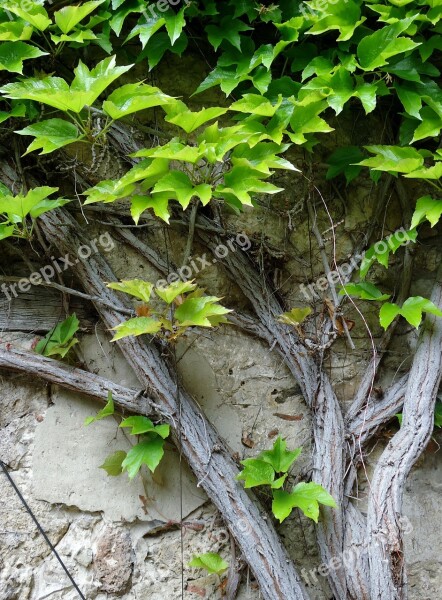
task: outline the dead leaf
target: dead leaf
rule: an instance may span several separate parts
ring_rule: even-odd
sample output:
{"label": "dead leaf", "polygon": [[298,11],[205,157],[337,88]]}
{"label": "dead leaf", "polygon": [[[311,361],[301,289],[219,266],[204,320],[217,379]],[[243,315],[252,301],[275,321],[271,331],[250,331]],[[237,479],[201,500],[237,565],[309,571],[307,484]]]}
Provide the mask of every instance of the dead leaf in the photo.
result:
{"label": "dead leaf", "polygon": [[251,437],[251,433],[249,432],[243,431],[241,440],[243,445],[249,448],[253,448],[255,445],[255,443]]}
{"label": "dead leaf", "polygon": [[273,416],[275,416],[283,420],[290,421],[299,421],[303,419],[303,415],[291,415],[280,413],[273,413]]}

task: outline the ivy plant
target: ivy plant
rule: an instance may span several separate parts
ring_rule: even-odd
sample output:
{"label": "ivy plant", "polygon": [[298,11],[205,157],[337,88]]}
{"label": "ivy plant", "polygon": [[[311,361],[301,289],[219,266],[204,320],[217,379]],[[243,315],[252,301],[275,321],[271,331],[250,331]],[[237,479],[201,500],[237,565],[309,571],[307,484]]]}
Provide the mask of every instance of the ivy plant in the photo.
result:
{"label": "ivy plant", "polygon": [[[119,476],[126,470],[129,479],[133,479],[138,473],[143,465],[147,466],[150,471],[154,473],[164,454],[164,443],[170,432],[169,424],[162,424],[156,425],[147,417],[134,415],[119,421],[119,428],[130,428],[129,436],[135,436],[138,440],[129,451],[118,450],[108,456],[100,468],[104,469],[109,476]],[[107,402],[104,408],[100,410],[96,416],[88,417],[85,421],[85,426],[110,416],[115,416],[115,408],[112,395],[109,391]]]}
{"label": "ivy plant", "polygon": [[331,495],[319,484],[312,482],[300,482],[288,491],[283,488],[288,477],[290,468],[303,450],[299,447],[293,451],[286,450],[286,441],[278,436],[271,450],[263,451],[255,458],[249,458],[240,462],[245,467],[237,476],[237,480],[244,480],[245,489],[260,486],[269,486],[272,497],[272,512],[281,523],[289,516],[295,507],[299,508],[306,516],[318,523],[319,513],[319,505],[321,504],[336,508],[337,506]]}
{"label": "ivy plant", "polygon": [[64,358],[79,341],[75,336],[75,335],[79,328],[79,321],[75,313],[63,321],[52,328],[35,346],[35,352],[48,357],[57,356]]}
{"label": "ivy plant", "polygon": [[137,313],[141,315],[126,321],[114,327],[115,334],[112,342],[130,336],[136,336],[146,334],[159,335],[170,341],[175,340],[182,335],[191,327],[214,327],[228,322],[225,317],[230,311],[219,304],[220,298],[204,295],[203,290],[191,281],[176,281],[165,287],[157,286],[154,291],[161,301],[161,308],[154,308],[151,303],[154,287],[152,283],[136,279],[107,284],[109,288],[125,293],[141,301],[137,308]]}

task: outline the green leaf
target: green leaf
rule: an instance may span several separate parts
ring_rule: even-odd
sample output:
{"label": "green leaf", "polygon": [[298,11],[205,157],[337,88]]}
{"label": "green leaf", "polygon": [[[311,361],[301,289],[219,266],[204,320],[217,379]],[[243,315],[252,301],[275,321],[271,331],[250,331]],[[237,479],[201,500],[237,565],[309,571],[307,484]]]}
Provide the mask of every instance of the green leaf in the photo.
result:
{"label": "green leaf", "polygon": [[35,218],[52,209],[62,206],[68,202],[64,199],[52,200],[46,198],[59,189],[45,186],[31,189],[25,196],[21,195],[13,196],[5,194],[0,200],[0,213],[7,213],[14,222],[22,222],[27,215]]}
{"label": "green leaf", "polygon": [[9,119],[9,118],[18,117],[22,117],[26,116],[26,107],[25,105],[20,103],[15,105],[10,112],[2,111],[0,111],[0,124]]}
{"label": "green leaf", "polygon": [[6,239],[7,238],[13,236],[16,228],[15,225],[0,224],[0,240]]}
{"label": "green leaf", "polygon": [[147,56],[150,71],[160,62],[166,52],[169,51],[180,56],[182,55],[188,44],[188,39],[185,34],[181,35],[174,44],[172,47],[169,36],[166,32],[159,32],[151,38],[147,43],[144,49],[137,59],[138,62]]}
{"label": "green leaf", "polygon": [[28,40],[31,38],[33,31],[33,27],[23,21],[7,21],[9,22],[0,23],[0,41],[11,41]]}
{"label": "green leaf", "polygon": [[411,147],[387,146],[376,145],[374,146],[364,146],[369,151],[377,156],[363,160],[356,164],[366,166],[372,169],[392,173],[409,173],[416,170],[424,164],[424,157],[415,148]]}
{"label": "green leaf", "polygon": [[126,459],[127,455],[126,451],[119,451],[115,452],[107,457],[104,462],[99,468],[101,468],[105,470],[109,476],[118,476],[122,474],[123,470],[122,462]]}
{"label": "green leaf", "polygon": [[138,35],[143,49],[147,43],[151,38],[159,29],[165,25],[165,17],[158,14],[152,16],[145,12],[144,17],[141,23],[136,25],[127,37],[126,42]]}
{"label": "green leaf", "polygon": [[182,129],[189,134],[197,129],[207,122],[217,118],[226,113],[228,109],[219,107],[203,108],[202,110],[195,112],[189,111],[184,103],[177,101],[170,107],[165,108],[167,115],[165,119],[166,121],[174,124]]}
{"label": "green leaf", "polygon": [[5,70],[16,73],[22,74],[24,60],[35,58],[48,54],[47,52],[43,52],[34,46],[29,45],[22,41],[11,41],[0,44],[0,70]]}
{"label": "green leaf", "polygon": [[417,237],[417,232],[414,228],[408,231],[398,230],[383,240],[380,241],[375,244],[366,251],[360,265],[360,275],[362,279],[364,279],[373,263],[377,261],[380,264],[387,268],[388,268],[390,254],[396,252],[401,246],[410,242],[415,242]]}
{"label": "green leaf", "polygon": [[278,103],[274,105],[266,98],[260,95],[254,94],[244,94],[241,99],[235,102],[230,106],[230,110],[262,116],[271,117],[275,114],[282,102],[282,96],[279,97]]}
{"label": "green leaf", "polygon": [[51,39],[55,45],[65,42],[70,42],[80,44],[82,44],[86,41],[95,40],[99,39],[92,31],[88,30],[78,30],[69,34],[65,34],[59,35],[51,34]]}
{"label": "green leaf", "polygon": [[75,77],[70,87],[65,80],[58,77],[28,78],[23,81],[5,85],[0,90],[7,98],[31,100],[43,103],[66,112],[70,111],[78,113],[87,105],[91,106],[102,92],[116,79],[123,73],[130,69],[132,65],[121,67],[115,67],[115,57],[109,57],[98,63],[94,69],[90,70],[80,61],[78,67],[74,69]]}
{"label": "green leaf", "polygon": [[269,462],[253,458],[242,460],[241,463],[245,467],[236,477],[237,480],[245,480],[245,488],[250,488],[262,485],[271,485],[275,478],[275,470]]}
{"label": "green leaf", "polygon": [[224,319],[218,319],[231,311],[218,304],[220,298],[208,296],[197,297],[188,298],[175,310],[175,317],[179,322],[180,326],[185,327],[193,326],[206,327],[211,327],[221,322],[228,322]]}
{"label": "green leaf", "polygon": [[155,471],[164,454],[164,439],[154,433],[149,433],[144,437],[143,441],[132,447],[125,458],[122,463],[122,468],[127,471],[130,479],[134,478],[142,466],[146,465],[152,473]]}
{"label": "green leaf", "polygon": [[174,98],[162,93],[160,89],[143,83],[134,83],[125,85],[115,90],[103,104],[103,109],[111,118],[115,120],[138,111],[158,106],[162,106],[175,102]]}
{"label": "green leaf", "polygon": [[[78,65],[74,70],[75,76],[73,81],[70,87],[70,91],[77,100],[77,108],[82,104],[81,109],[86,105],[91,106],[104,90],[114,81],[130,69],[133,65],[116,67],[116,57],[112,56],[105,59],[98,63],[95,68],[90,70],[81,60]],[[70,110],[75,110],[71,106]],[[74,111],[79,113],[79,110]]]}
{"label": "green leaf", "polygon": [[347,184],[357,177],[362,169],[362,167],[355,164],[362,160],[364,155],[359,147],[351,146],[338,148],[327,160],[329,166],[326,176],[327,181],[341,174],[344,174],[347,182]]}
{"label": "green leaf", "polygon": [[180,36],[182,32],[183,28],[185,24],[184,11],[183,7],[179,12],[169,11],[164,14],[165,23],[167,32],[169,36],[172,47]]}
{"label": "green leaf", "polygon": [[293,451],[286,450],[286,441],[279,436],[274,443],[272,450],[261,452],[258,457],[261,460],[268,463],[272,466],[276,473],[287,473],[293,463],[301,453],[302,449],[298,448]]}
{"label": "green leaf", "polygon": [[282,490],[275,490],[273,493],[272,512],[281,523],[289,516],[293,508],[299,507],[306,516],[318,522],[319,515],[319,504],[337,508],[336,503],[331,495],[319,484],[312,482],[308,483],[300,482],[294,488],[291,493],[286,492]]}
{"label": "green leaf", "polygon": [[149,432],[153,432],[159,435],[164,439],[167,438],[170,432],[170,428],[168,424],[155,426],[150,419],[144,416],[132,416],[125,419],[120,423],[120,427],[132,427],[130,434],[133,435],[138,435]]}
{"label": "green leaf", "polygon": [[58,324],[52,329],[48,333],[43,339],[39,341],[35,348],[35,352],[48,357],[60,355],[63,359],[69,351],[79,341],[74,336],[79,328],[79,322],[75,314],[73,314],[62,322]]}
{"label": "green leaf", "polygon": [[[317,35],[328,31],[338,29],[340,34],[336,41],[345,41],[351,38],[356,28],[367,19],[361,16],[360,2],[356,0],[348,0],[345,2],[339,0],[338,2],[316,3],[311,4],[313,11],[312,15],[308,19],[314,22],[313,26],[308,30],[308,34],[313,35]],[[309,1],[304,3],[307,7],[310,5]]]}
{"label": "green leaf", "polygon": [[229,565],[222,558],[219,554],[210,552],[204,554],[194,555],[189,565],[190,566],[204,569],[210,573],[220,574],[226,570]]}
{"label": "green leaf", "polygon": [[242,204],[252,206],[251,192],[269,194],[275,194],[283,191],[283,188],[279,188],[272,184],[261,180],[265,176],[259,171],[250,167],[238,166],[234,166],[230,172],[226,173],[224,178],[225,184],[217,186],[215,191],[219,196],[224,197],[229,194],[235,196]]}
{"label": "green leaf", "polygon": [[57,149],[80,140],[83,136],[80,136],[76,126],[69,122],[58,118],[55,118],[44,121],[40,121],[21,130],[14,132],[20,135],[34,136],[35,140],[28,146],[25,155],[35,150],[41,149],[40,155],[50,153]]}
{"label": "green leaf", "polygon": [[349,283],[342,287],[343,288],[339,291],[339,295],[347,295],[355,296],[363,300],[379,301],[386,300],[391,296],[387,294],[383,294],[376,286],[371,283],[367,282],[361,282],[359,283]]}
{"label": "green leaf", "polygon": [[20,17],[25,21],[29,23],[39,31],[44,31],[51,24],[51,20],[49,19],[47,11],[41,5],[36,2],[28,2],[24,3],[20,0],[11,0],[2,3],[2,9],[6,10],[15,14]]}
{"label": "green leaf", "polygon": [[137,279],[132,280],[124,280],[120,282],[114,282],[107,284],[107,287],[111,289],[126,293],[139,299],[146,303],[149,303],[151,296],[153,288],[154,287],[152,283]]}
{"label": "green leaf", "polygon": [[98,412],[96,416],[91,416],[85,419],[84,423],[86,426],[92,423],[103,419],[114,414],[115,410],[113,398],[110,390],[108,393],[107,402],[103,409]]}
{"label": "green leaf", "polygon": [[241,41],[240,32],[248,31],[252,29],[239,19],[233,20],[230,16],[226,16],[221,20],[220,25],[210,25],[205,28],[210,43],[211,43],[216,51],[225,39],[236,48],[241,51]]}
{"label": "green leaf", "polygon": [[386,303],[381,307],[380,316],[380,324],[386,330],[396,316],[401,315],[413,326],[417,328],[419,327],[422,321],[422,313],[424,312],[433,314],[442,318],[442,311],[429,300],[419,296],[408,298],[401,307],[392,303]]}
{"label": "green leaf", "polygon": [[290,311],[282,314],[277,320],[288,325],[295,326],[300,324],[312,313],[312,309],[309,307],[304,308],[294,308]]}
{"label": "green leaf", "polygon": [[178,200],[182,207],[186,210],[194,194],[194,187],[188,175],[182,171],[170,171],[168,174],[163,176],[155,185],[152,192],[169,192],[169,199],[174,199]]}
{"label": "green leaf", "polygon": [[135,317],[112,328],[116,332],[111,341],[114,342],[126,337],[148,334],[154,335],[160,331],[162,326],[160,321],[154,318],[148,317]]}
{"label": "green leaf", "polygon": [[411,228],[415,228],[424,221],[428,220],[433,228],[439,221],[442,214],[442,200],[433,199],[431,196],[427,195],[422,197],[417,200],[415,211],[412,218]]}
{"label": "green leaf", "polygon": [[442,402],[438,401],[437,401],[435,406],[434,421],[436,427],[442,427]]}
{"label": "green leaf", "polygon": [[74,27],[88,15],[95,10],[98,6],[104,2],[104,0],[95,0],[93,1],[86,2],[80,5],[76,5],[66,6],[54,13],[54,18],[55,22],[62,32],[65,34],[69,33]]}
{"label": "green leaf", "polygon": [[177,297],[189,292],[191,292],[195,290],[197,286],[193,283],[193,279],[192,281],[176,281],[166,287],[162,287],[158,286],[155,290],[158,296],[162,299],[168,304],[172,304]]}
{"label": "green leaf", "polygon": [[407,38],[398,36],[407,30],[415,18],[411,18],[405,19],[376,31],[372,34],[365,37],[361,40],[357,48],[357,54],[360,65],[364,70],[371,71],[386,64],[388,59],[393,56],[412,50],[421,44]]}

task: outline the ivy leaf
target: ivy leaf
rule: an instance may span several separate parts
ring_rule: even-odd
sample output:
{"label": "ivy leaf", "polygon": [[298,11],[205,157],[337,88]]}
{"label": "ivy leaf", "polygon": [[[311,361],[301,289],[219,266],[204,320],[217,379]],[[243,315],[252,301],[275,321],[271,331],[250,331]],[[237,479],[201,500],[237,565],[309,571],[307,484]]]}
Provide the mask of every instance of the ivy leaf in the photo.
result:
{"label": "ivy leaf", "polygon": [[143,441],[132,447],[125,458],[122,463],[122,468],[127,471],[130,479],[134,478],[142,466],[146,465],[152,473],[154,473],[164,454],[164,442],[163,438],[153,433],[149,433],[144,437]]}
{"label": "ivy leaf", "polygon": [[162,287],[158,286],[156,290],[157,295],[168,304],[172,304],[177,297],[189,292],[191,292],[195,290],[197,286],[191,281],[176,281],[166,287]]}
{"label": "ivy leaf", "polygon": [[170,193],[166,192],[152,194],[151,196],[131,196],[131,213],[136,223],[142,213],[149,208],[153,209],[155,215],[163,220],[167,223],[169,223],[170,215],[169,209]]}
{"label": "ivy leaf", "polygon": [[300,324],[311,314],[312,310],[309,306],[305,308],[293,308],[291,311],[283,313],[277,320],[288,325],[294,326],[298,326]]}
{"label": "ivy leaf", "polygon": [[261,142],[256,144],[251,148],[247,143],[239,144],[234,150],[231,155],[231,161],[233,165],[238,165],[247,166],[257,170],[266,175],[272,175],[271,168],[282,169],[299,172],[299,170],[287,160],[276,155],[284,152],[288,149],[289,145],[282,146],[275,143],[269,143]]}
{"label": "ivy leaf", "polygon": [[182,55],[188,44],[188,37],[184,34],[179,37],[173,45],[171,43],[168,34],[165,32],[159,32],[148,41],[144,49],[137,59],[137,63],[144,58],[147,57],[150,72],[160,62],[166,52],[169,51],[180,56]]}
{"label": "ivy leaf", "polygon": [[411,143],[430,137],[434,137],[438,136],[442,127],[442,116],[438,114],[430,107],[426,106],[420,110],[420,117],[422,121],[415,130]]}
{"label": "ivy leaf", "polygon": [[373,263],[377,261],[380,264],[386,268],[388,268],[390,254],[396,252],[398,248],[407,243],[416,241],[417,236],[417,232],[414,228],[408,231],[399,230],[386,238],[375,244],[366,251],[360,266],[360,275],[362,279],[364,279]]}
{"label": "ivy leaf", "polygon": [[35,347],[35,352],[48,357],[60,355],[63,359],[69,351],[79,341],[74,336],[79,328],[79,322],[75,314],[73,314],[57,325],[52,329],[48,333]]}
{"label": "ivy leaf", "polygon": [[86,426],[92,423],[103,419],[114,414],[115,410],[114,403],[111,391],[108,392],[106,405],[98,412],[96,416],[91,416],[86,418],[84,424]]}
{"label": "ivy leaf", "polygon": [[230,110],[262,116],[271,117],[275,114],[282,102],[282,95],[280,95],[277,104],[273,105],[268,99],[260,95],[254,94],[244,94],[241,99],[235,102],[230,106]]}
{"label": "ivy leaf", "polygon": [[79,30],[73,32],[70,34],[63,34],[59,36],[57,35],[51,34],[51,40],[57,45],[63,42],[72,42],[81,44],[87,41],[99,39],[92,31],[88,30]]}
{"label": "ivy leaf", "polygon": [[41,121],[15,132],[21,135],[35,136],[35,140],[30,144],[25,153],[25,155],[35,150],[42,149],[40,155],[51,153],[55,150],[82,139],[76,126],[70,122],[57,118]]}
{"label": "ivy leaf", "polygon": [[312,482],[308,483],[300,482],[294,488],[291,493],[286,492],[282,490],[275,490],[273,493],[272,512],[281,523],[289,516],[293,508],[299,507],[306,516],[317,522],[319,517],[319,504],[326,505],[337,509],[336,503],[331,495],[319,484]]}
{"label": "ivy leaf", "polygon": [[174,314],[181,327],[197,326],[202,327],[211,327],[219,323],[228,322],[224,319],[218,318],[232,311],[218,304],[220,298],[211,296],[204,296],[200,297],[189,297],[177,308]]}
{"label": "ivy leaf", "polygon": [[393,56],[412,50],[420,45],[409,38],[397,36],[406,31],[412,23],[415,17],[411,17],[385,27],[363,38],[360,42],[357,48],[357,54],[360,65],[364,70],[371,71],[386,64],[388,59]]}
{"label": "ivy leaf", "polygon": [[161,322],[151,317],[136,317],[120,324],[113,328],[112,329],[116,332],[111,341],[114,342],[123,338],[131,336],[137,336],[147,334],[151,334],[153,335],[157,333],[161,330]]}
{"label": "ivy leaf", "polygon": [[406,178],[420,179],[429,180],[439,180],[442,176],[442,162],[439,162],[433,166],[427,168],[425,167],[408,172],[403,176]]}
{"label": "ivy leaf", "polygon": [[152,16],[144,12],[143,21],[135,26],[127,37],[126,42],[138,35],[142,46],[144,48],[153,35],[160,29],[164,26],[166,21],[164,17],[156,14]]}
{"label": "ivy leaf", "polygon": [[182,129],[188,134],[194,131],[207,122],[217,118],[226,113],[228,109],[218,107],[204,108],[196,113],[188,110],[185,104],[177,101],[176,103],[169,108],[165,108],[167,115],[165,119],[166,121],[174,124]]}
{"label": "ivy leaf", "polygon": [[424,157],[414,147],[405,147],[381,145],[376,145],[372,146],[364,146],[369,151],[377,156],[362,160],[356,164],[368,167],[372,169],[392,173],[409,173],[421,167],[424,163]]}
{"label": "ivy leaf", "polygon": [[153,284],[139,279],[135,279],[133,280],[124,280],[120,282],[114,282],[107,284],[107,287],[111,289],[126,293],[137,298],[141,300],[147,304],[150,300],[153,288]]}
{"label": "ivy leaf", "polygon": [[[81,109],[74,112],[79,112],[86,105],[91,106],[104,90],[114,81],[130,69],[133,65],[116,67],[116,57],[112,56],[105,59],[100,62],[91,71],[81,60],[74,70],[75,76],[70,88],[73,99],[77,97],[77,107],[82,104]],[[70,110],[75,110],[71,106]]]}
{"label": "ivy leaf", "polygon": [[263,175],[260,171],[249,167],[239,166],[235,166],[224,176],[225,185],[220,185],[215,189],[216,193],[223,197],[230,194],[236,197],[242,204],[252,206],[251,192],[259,193],[274,194],[281,192],[284,188],[279,188],[268,182],[262,181]]}
{"label": "ivy leaf", "polygon": [[78,6],[66,6],[54,13],[54,18],[55,22],[61,31],[65,34],[69,33],[75,26],[98,7],[105,0],[94,0],[92,1],[86,2]]}
{"label": "ivy leaf", "polygon": [[224,40],[226,40],[236,48],[241,51],[241,43],[240,32],[248,31],[252,29],[239,19],[232,20],[231,16],[226,16],[221,20],[220,25],[209,25],[205,28],[209,41],[216,51]]}
{"label": "ivy leaf", "polygon": [[311,133],[325,133],[333,131],[333,128],[328,125],[325,120],[318,116],[328,105],[325,101],[321,100],[316,102],[312,102],[308,101],[308,103],[298,101],[294,103],[294,109],[293,114],[290,120],[290,125],[293,133],[289,133],[290,139],[296,144],[304,144],[307,140],[304,134]]}
{"label": "ivy leaf", "polygon": [[33,27],[25,22],[23,21],[9,21],[0,23],[0,41],[12,41],[27,40],[31,39],[33,31]]}
{"label": "ivy leaf", "polygon": [[275,478],[275,471],[271,464],[263,460],[252,458],[241,461],[241,464],[245,467],[236,477],[237,480],[244,480],[245,484],[244,485],[246,489],[262,485],[271,485]]}
{"label": "ivy leaf", "polygon": [[131,154],[132,157],[146,157],[165,158],[171,160],[177,160],[187,162],[193,164],[197,163],[204,154],[204,151],[194,146],[185,145],[178,138],[174,138],[162,146],[143,149]]}
{"label": "ivy leaf", "polygon": [[159,434],[163,439],[167,438],[170,432],[170,428],[167,424],[155,426],[150,419],[144,416],[132,416],[125,419],[120,423],[119,427],[132,427],[130,434],[133,435],[138,435],[149,432],[153,432]]}
{"label": "ivy leaf", "polygon": [[173,11],[169,11],[164,14],[165,23],[167,32],[169,36],[172,47],[180,36],[182,32],[183,28],[185,24],[184,11],[183,7],[177,14]]}
{"label": "ivy leaf", "polygon": [[188,175],[181,171],[171,171],[160,179],[155,185],[152,192],[170,192],[169,199],[176,198],[183,208],[187,208],[194,194],[194,187]]}
{"label": "ivy leaf", "polygon": [[433,314],[442,318],[442,311],[429,300],[419,296],[408,298],[401,307],[393,303],[386,303],[381,307],[380,314],[380,323],[383,328],[387,329],[397,315],[401,315],[413,326],[417,328],[419,327],[422,321],[422,313],[424,312]]}
{"label": "ivy leaf", "polygon": [[0,111],[0,124],[9,119],[9,118],[18,117],[22,117],[26,116],[26,107],[25,105],[20,103],[21,104],[16,104],[11,110],[10,112],[2,111]]}
{"label": "ivy leaf", "polygon": [[6,42],[0,45],[0,70],[5,70],[16,73],[22,74],[24,60],[35,58],[48,54],[47,52],[43,52],[34,46],[29,45],[22,41],[9,41],[11,42]]}
{"label": "ivy leaf", "polygon": [[417,199],[416,208],[412,218],[411,228],[415,228],[424,221],[428,220],[433,228],[439,221],[442,214],[442,200],[437,200],[428,195]]}
{"label": "ivy leaf", "polygon": [[9,215],[12,221],[17,222],[21,222],[28,215],[35,218],[52,209],[62,206],[69,201],[62,199],[52,200],[48,200],[47,197],[59,189],[45,186],[31,189],[26,195],[22,195],[12,196],[7,194],[0,198],[0,213],[5,213]]}
{"label": "ivy leaf", "polygon": [[287,473],[293,463],[301,453],[302,449],[298,448],[293,451],[288,451],[286,448],[286,441],[279,436],[274,443],[272,450],[261,452],[258,457],[261,460],[271,465],[276,473]]}
{"label": "ivy leaf", "polygon": [[226,563],[218,553],[208,553],[195,555],[189,564],[189,566],[193,567],[202,568],[211,573],[221,574],[223,572],[228,568],[228,563]]}
{"label": "ivy leaf", "polygon": [[[317,35],[328,31],[338,29],[340,34],[336,41],[345,41],[351,38],[356,28],[367,19],[361,16],[361,12],[360,3],[356,0],[349,0],[346,2],[339,1],[334,3],[330,2],[323,5],[322,3],[312,4],[313,14],[309,17],[314,23],[307,33],[311,35]],[[305,4],[310,5],[307,1]]]}
{"label": "ivy leaf", "polygon": [[123,468],[122,463],[126,458],[128,454],[124,451],[119,450],[115,452],[107,457],[104,462],[99,468],[104,469],[109,476],[119,476],[123,472]]}
{"label": "ivy leaf", "polygon": [[39,31],[44,31],[51,23],[51,21],[46,10],[40,5],[35,2],[31,2],[24,3],[17,0],[2,2],[2,9],[14,13],[25,21],[29,23]]}
{"label": "ivy leaf", "polygon": [[362,282],[358,283],[349,283],[342,287],[338,294],[342,296],[347,294],[350,295],[355,296],[363,300],[378,301],[387,300],[391,296],[387,294],[383,294],[376,286],[371,283],[367,282]]}
{"label": "ivy leaf", "polygon": [[173,98],[161,92],[159,88],[142,83],[136,83],[122,86],[111,93],[107,100],[103,102],[103,109],[111,118],[115,120],[141,110],[157,106],[161,106],[169,104],[175,100]]}
{"label": "ivy leaf", "polygon": [[132,65],[121,67],[115,67],[115,56],[104,59],[92,71],[80,61],[78,66],[74,69],[75,77],[70,87],[64,79],[57,77],[29,78],[22,81],[5,85],[0,90],[7,98],[33,100],[37,102],[41,102],[65,112],[71,111],[77,113],[81,112],[85,105],[91,106],[102,92],[116,79],[123,73],[130,69]]}
{"label": "ivy leaf", "polygon": [[5,224],[1,223],[3,224],[0,224],[0,240],[2,240],[7,238],[13,236],[16,228],[15,225],[11,225]]}
{"label": "ivy leaf", "polygon": [[347,184],[357,177],[362,169],[362,167],[357,164],[363,159],[364,155],[359,147],[351,146],[338,148],[327,160],[329,166],[326,176],[327,181],[341,174],[344,174]]}

